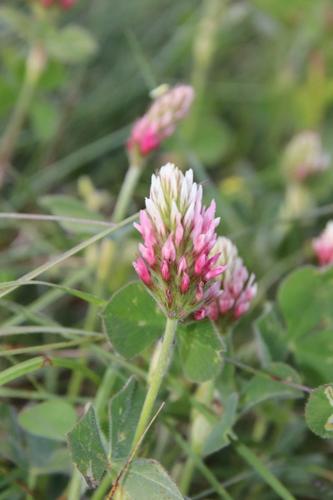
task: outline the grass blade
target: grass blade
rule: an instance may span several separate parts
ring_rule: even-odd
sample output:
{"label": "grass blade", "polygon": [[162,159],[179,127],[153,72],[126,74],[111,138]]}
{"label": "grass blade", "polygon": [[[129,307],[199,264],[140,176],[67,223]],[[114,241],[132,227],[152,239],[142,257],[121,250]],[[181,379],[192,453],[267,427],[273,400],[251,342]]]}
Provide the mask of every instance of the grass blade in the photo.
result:
{"label": "grass blade", "polygon": [[295,498],[280,481],[266,466],[247,446],[243,444],[238,442],[234,442],[234,446],[239,455],[249,464],[272,489],[281,499],[286,500],[295,500]]}

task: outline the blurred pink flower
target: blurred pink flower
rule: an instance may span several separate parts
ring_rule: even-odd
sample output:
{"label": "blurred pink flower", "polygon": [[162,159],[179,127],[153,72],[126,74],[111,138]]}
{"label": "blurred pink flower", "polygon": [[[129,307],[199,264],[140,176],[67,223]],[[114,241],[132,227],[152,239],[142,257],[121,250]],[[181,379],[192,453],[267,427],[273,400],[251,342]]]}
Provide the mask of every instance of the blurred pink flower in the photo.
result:
{"label": "blurred pink flower", "polygon": [[328,265],[333,263],[333,221],[329,221],[321,235],[313,240],[313,248],[320,266]]}
{"label": "blurred pink flower", "polygon": [[176,128],[177,123],[185,117],[188,112],[194,97],[194,92],[192,87],[188,85],[178,85],[166,91],[155,100],[145,115],[137,120],[134,125],[127,143],[127,147],[129,151],[136,149],[138,154],[142,156],[146,156],[152,151],[158,148],[162,141],[173,134]]}
{"label": "blurred pink flower", "polygon": [[293,137],[287,146],[284,154],[283,165],[286,175],[293,180],[302,181],[315,174],[323,171],[327,169],[329,164],[329,156],[323,149],[322,142],[320,136],[317,132],[310,130],[306,130],[299,133]]}
{"label": "blurred pink flower", "polygon": [[177,167],[169,163],[161,168],[158,174],[152,176],[150,195],[146,200],[146,208],[140,212],[140,224],[134,224],[144,240],[139,246],[140,256],[133,264],[139,277],[147,287],[169,317],[183,319],[193,312],[198,317],[205,317],[206,308],[210,301],[217,298],[220,292],[220,285],[217,279],[225,269],[224,265],[218,264],[219,254],[212,251],[217,239],[215,231],[220,219],[215,217],[215,201],[206,209],[202,204],[202,187],[193,182],[193,173],[190,169],[184,175]]}
{"label": "blurred pink flower", "polygon": [[62,8],[64,9],[68,9],[72,7],[73,7],[77,0],[59,0],[59,2]]}
{"label": "blurred pink flower", "polygon": [[77,0],[40,0],[41,4],[45,7],[47,8],[49,7],[56,6],[61,7],[61,8],[66,10],[72,7],[73,7]]}
{"label": "blurred pink flower", "polygon": [[237,247],[227,238],[223,237],[219,237],[215,245],[212,250],[213,255],[219,254],[218,265],[226,266],[226,270],[219,281],[221,292],[218,298],[207,307],[207,314],[212,320],[216,320],[222,316],[227,316],[232,319],[237,319],[243,315],[249,310],[251,303],[257,292],[257,286],[254,274],[249,275],[249,273],[238,253]]}

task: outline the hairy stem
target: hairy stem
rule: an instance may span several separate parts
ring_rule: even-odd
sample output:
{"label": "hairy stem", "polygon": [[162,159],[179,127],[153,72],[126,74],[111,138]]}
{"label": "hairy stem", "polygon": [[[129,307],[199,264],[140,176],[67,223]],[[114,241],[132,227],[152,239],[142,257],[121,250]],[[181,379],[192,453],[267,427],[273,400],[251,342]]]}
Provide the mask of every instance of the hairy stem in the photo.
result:
{"label": "hairy stem", "polygon": [[150,368],[149,381],[148,389],[134,437],[132,448],[136,446],[144,432],[151,418],[158,393],[167,370],[171,357],[177,326],[177,320],[168,318],[167,319],[164,335],[162,340],[162,344],[157,346],[158,351],[157,354],[157,359],[154,355],[151,362],[155,365]]}

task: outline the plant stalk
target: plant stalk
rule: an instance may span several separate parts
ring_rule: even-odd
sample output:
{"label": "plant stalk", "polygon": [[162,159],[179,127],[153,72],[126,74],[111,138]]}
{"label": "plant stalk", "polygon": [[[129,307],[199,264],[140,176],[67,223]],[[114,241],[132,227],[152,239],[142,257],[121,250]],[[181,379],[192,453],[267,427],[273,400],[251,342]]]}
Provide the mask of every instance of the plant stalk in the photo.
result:
{"label": "plant stalk", "polygon": [[[131,164],[127,172],[120,191],[115,207],[112,219],[114,223],[120,223],[125,216],[138,180],[141,174],[141,167]],[[103,396],[100,392],[96,403],[98,403],[98,407],[97,411],[100,413],[103,409],[105,401],[106,395],[109,394],[111,387],[107,387],[109,378],[113,379],[114,373],[110,367],[106,372],[102,384],[105,390],[103,390]],[[75,470],[71,481],[69,485],[68,494],[68,500],[74,500],[76,495],[78,494],[81,483],[81,479],[77,470]],[[79,373],[75,373],[72,378],[69,387],[69,395],[73,397],[79,394],[82,381],[82,375]],[[95,324],[95,320],[97,311],[95,306],[91,305],[88,310],[85,323],[85,327],[88,329]],[[104,283],[98,275],[95,284],[95,291],[98,295],[103,293]],[[111,265],[112,259],[112,255],[110,255],[108,264]],[[109,484],[108,479],[106,479],[107,485]]]}
{"label": "plant stalk", "polygon": [[67,493],[67,500],[79,500],[81,496],[81,489],[82,479],[80,474],[77,469],[73,469],[73,473],[69,486]]}
{"label": "plant stalk", "polygon": [[141,413],[132,445],[132,450],[134,449],[144,432],[151,418],[158,393],[167,370],[172,356],[173,345],[175,337],[178,321],[175,319],[167,318],[165,330],[161,345],[157,345],[157,359],[154,355],[152,359],[153,366],[151,366],[149,377],[149,384],[148,389]]}
{"label": "plant stalk", "polygon": [[142,171],[141,167],[135,164],[131,164],[128,169],[121,188],[119,195],[117,199],[112,218],[115,223],[119,222],[126,216],[129,204],[132,198],[137,183]]}
{"label": "plant stalk", "polygon": [[[168,367],[171,358],[174,340],[176,332],[178,321],[174,319],[167,318],[164,335],[161,343],[158,344],[153,355],[148,377],[148,389],[141,413],[132,445],[130,456],[135,454],[136,448],[139,444],[150,422],[157,396]],[[102,500],[112,484],[112,479],[111,475],[106,475],[92,497],[92,500]],[[108,370],[105,376],[109,376],[110,370]]]}
{"label": "plant stalk", "polygon": [[[190,436],[190,446],[193,453],[187,457],[180,481],[180,488],[183,494],[187,495],[190,489],[192,480],[196,467],[197,462],[194,458],[194,454],[199,457],[201,457],[203,448],[206,440],[211,430],[211,426],[205,415],[197,410],[195,408],[192,412]],[[215,385],[215,380],[211,379],[199,385],[194,395],[195,399],[198,403],[207,407],[211,406],[213,400]],[[233,353],[232,334],[232,329],[226,329],[223,336],[226,341],[228,352]],[[226,378],[226,384],[231,384],[234,377],[234,370],[230,370],[230,366],[228,366],[229,371]],[[226,368],[224,367],[224,377]]]}
{"label": "plant stalk", "polygon": [[[195,409],[194,409],[192,413],[190,436],[190,445],[192,452],[200,457],[207,435],[210,431],[210,425],[205,415]],[[187,495],[189,491],[196,466],[196,462],[191,454],[187,458],[180,481],[180,489],[183,494]],[[215,386],[214,379],[213,379],[199,385],[194,396],[197,402],[207,406],[211,405]]]}
{"label": "plant stalk", "polygon": [[6,129],[0,141],[0,188],[3,183],[5,176],[10,164],[18,139],[21,130],[32,100],[35,89],[46,65],[47,59],[44,49],[40,43],[35,43],[31,48],[27,59],[24,79],[19,96]]}

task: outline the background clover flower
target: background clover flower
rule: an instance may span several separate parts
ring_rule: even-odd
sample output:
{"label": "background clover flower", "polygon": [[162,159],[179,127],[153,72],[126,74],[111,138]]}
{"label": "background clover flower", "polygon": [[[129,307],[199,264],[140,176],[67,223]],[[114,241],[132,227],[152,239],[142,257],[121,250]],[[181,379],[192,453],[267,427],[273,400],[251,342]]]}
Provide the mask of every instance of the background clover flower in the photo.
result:
{"label": "background clover flower", "polygon": [[317,132],[309,130],[305,130],[294,136],[287,146],[284,154],[283,167],[286,174],[291,180],[302,181],[314,174],[319,173],[327,169],[329,164],[329,155],[324,151],[320,136]]}
{"label": "background clover flower", "polygon": [[194,97],[194,92],[192,87],[188,85],[177,85],[157,97],[145,115],[136,121],[132,129],[130,137],[128,141],[127,146],[129,152],[134,151],[141,156],[146,156],[152,151],[159,147],[160,143],[174,133],[178,122],[184,118],[188,112]]}
{"label": "background clover flower", "polygon": [[219,237],[215,245],[212,250],[213,255],[219,254],[218,264],[227,267],[220,280],[221,292],[217,299],[210,304],[207,308],[207,314],[212,320],[216,320],[220,317],[228,317],[232,319],[237,319],[249,310],[251,303],[257,292],[257,285],[255,281],[255,275],[249,273],[241,258],[239,257],[237,247],[233,244],[231,240],[225,237]]}
{"label": "background clover flower", "polygon": [[73,7],[77,0],[41,0],[41,4],[45,7],[47,8],[48,7],[56,6],[60,7],[65,10],[70,8]]}
{"label": "background clover flower", "polygon": [[207,304],[220,294],[220,283],[215,279],[224,271],[225,265],[217,263],[220,253],[212,251],[217,239],[216,228],[221,219],[215,217],[215,204],[213,200],[207,209],[202,204],[202,187],[193,182],[193,172],[189,169],[185,175],[176,167],[169,163],[161,168],[158,174],[152,176],[150,195],[146,200],[146,208],[140,212],[140,223],[134,225],[143,237],[143,244],[139,245],[140,256],[133,264],[138,276],[149,289],[168,316],[181,319],[195,312],[197,317],[205,317]]}
{"label": "background clover flower", "polygon": [[313,248],[319,263],[321,266],[328,265],[333,263],[333,221],[329,221],[321,235],[313,240]]}

